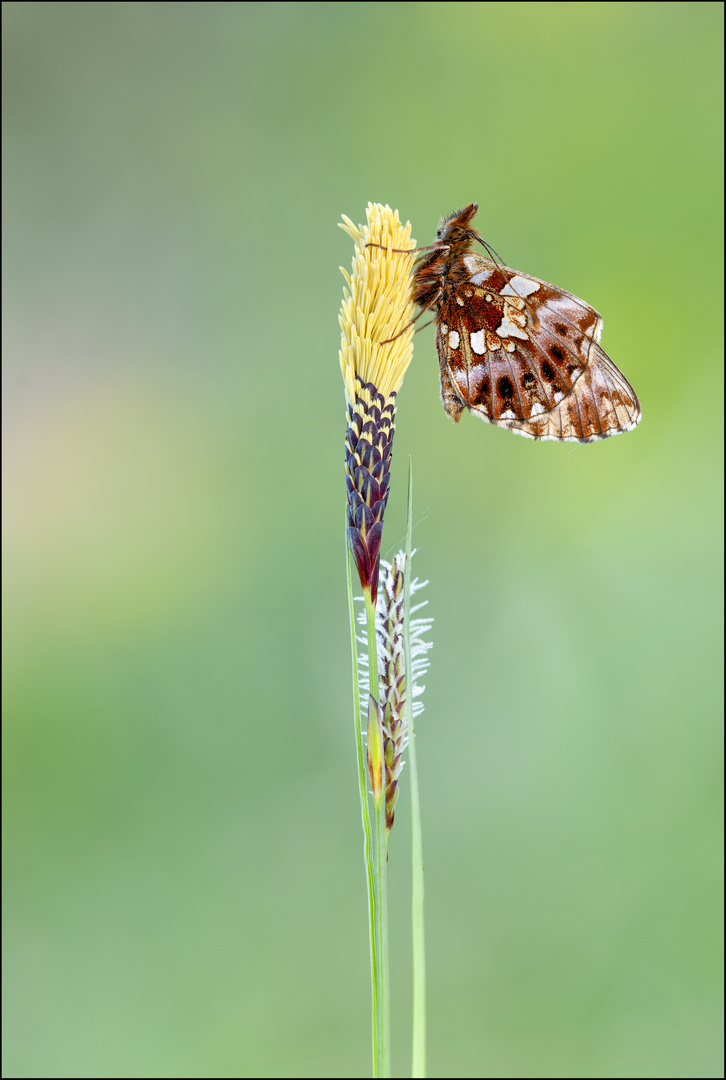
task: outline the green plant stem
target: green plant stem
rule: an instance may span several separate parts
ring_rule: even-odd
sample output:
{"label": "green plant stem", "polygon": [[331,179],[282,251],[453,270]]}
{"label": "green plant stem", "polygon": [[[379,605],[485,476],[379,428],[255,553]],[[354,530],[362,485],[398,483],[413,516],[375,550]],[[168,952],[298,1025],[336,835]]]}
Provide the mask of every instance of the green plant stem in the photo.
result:
{"label": "green plant stem", "polygon": [[424,877],[421,818],[417,768],[415,733],[413,718],[413,676],[410,629],[412,525],[412,498],[413,486],[412,463],[409,457],[406,557],[404,585],[404,642],[406,683],[405,708],[407,729],[409,733],[408,748],[408,758],[410,771],[412,826],[412,942],[413,984],[412,1071],[412,1078],[425,1077],[426,1061],[425,960],[424,899]]}
{"label": "green plant stem", "polygon": [[376,805],[376,867],[378,887],[378,929],[380,985],[380,1077],[391,1077],[390,983],[387,864],[387,844],[385,802],[385,784]]}
{"label": "green plant stem", "polygon": [[[385,805],[385,783],[375,804],[376,826],[375,862],[376,880],[376,933],[378,948],[379,998],[379,1058],[377,1075],[381,1077],[391,1077],[390,989],[390,978],[387,883],[387,847]],[[380,704],[375,606],[371,599],[370,590],[366,590],[364,594],[366,606],[370,693]]]}
{"label": "green plant stem", "polygon": [[372,1007],[372,1045],[374,1076],[378,1077],[379,1051],[378,964],[378,949],[376,915],[375,876],[373,853],[373,841],[367,794],[368,785],[361,719],[358,656],[356,634],[356,623],[353,599],[352,572],[352,558],[349,547],[346,521],[345,539],[347,576],[351,637],[354,709],[354,719],[361,813],[364,836],[364,859],[368,892],[369,940],[371,967]]}

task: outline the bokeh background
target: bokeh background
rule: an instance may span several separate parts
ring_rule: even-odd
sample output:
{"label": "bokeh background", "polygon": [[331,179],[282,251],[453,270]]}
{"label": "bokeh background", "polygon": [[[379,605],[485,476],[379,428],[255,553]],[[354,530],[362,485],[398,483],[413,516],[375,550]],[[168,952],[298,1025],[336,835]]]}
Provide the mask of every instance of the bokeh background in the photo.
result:
{"label": "bokeh background", "polygon": [[[721,1077],[720,1053],[721,371],[721,4],[709,3],[5,3],[5,115],[5,1077],[364,1076],[370,1069],[366,909],[353,740],[342,527],[344,414],[337,315],[353,244],[335,225],[342,212],[362,222],[368,200],[389,202],[427,244],[441,215],[472,199],[481,203],[480,229],[508,263],[584,296],[605,315],[604,346],[638,389],[645,417],[637,432],[590,446],[535,444],[467,417],[454,429],[440,407],[433,329],[421,331],[401,395],[384,550],[403,540],[406,457],[414,457],[417,572],[427,579],[435,645],[419,735],[427,880],[430,1075],[485,1077]],[[407,1075],[410,1059],[408,788],[404,788],[391,846],[395,1074]]]}

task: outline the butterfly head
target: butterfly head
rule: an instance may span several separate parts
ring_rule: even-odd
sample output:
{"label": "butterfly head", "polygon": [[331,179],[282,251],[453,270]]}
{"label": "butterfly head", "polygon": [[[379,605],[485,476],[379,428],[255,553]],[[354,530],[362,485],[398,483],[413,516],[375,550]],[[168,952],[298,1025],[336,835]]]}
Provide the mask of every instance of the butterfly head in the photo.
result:
{"label": "butterfly head", "polygon": [[462,259],[471,249],[472,242],[480,237],[478,232],[469,224],[478,211],[478,204],[470,203],[465,207],[457,210],[442,218],[437,233],[436,240],[417,261],[415,269],[413,300],[424,309],[436,306],[442,294],[444,281],[452,280],[453,268],[458,265],[461,271],[463,267]]}
{"label": "butterfly head", "polygon": [[478,204],[470,203],[465,207],[457,210],[443,217],[437,231],[437,243],[445,244],[454,247],[461,245],[469,245],[472,240],[478,237],[478,232],[470,224],[472,220],[478,211]]}

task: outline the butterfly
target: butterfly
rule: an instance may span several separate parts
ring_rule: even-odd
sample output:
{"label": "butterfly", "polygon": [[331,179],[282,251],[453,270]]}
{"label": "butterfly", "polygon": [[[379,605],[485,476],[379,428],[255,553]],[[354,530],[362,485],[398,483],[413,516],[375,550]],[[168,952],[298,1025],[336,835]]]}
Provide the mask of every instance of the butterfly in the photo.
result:
{"label": "butterfly", "polygon": [[[465,409],[484,420],[534,439],[591,442],[634,428],[642,416],[635,391],[599,345],[603,322],[599,313],[581,299],[549,283],[501,265],[471,223],[479,208],[473,203],[442,218],[435,243],[415,262],[413,296],[421,311],[434,309],[443,406],[449,417],[457,423]],[[474,252],[473,242],[480,242],[488,254]]]}

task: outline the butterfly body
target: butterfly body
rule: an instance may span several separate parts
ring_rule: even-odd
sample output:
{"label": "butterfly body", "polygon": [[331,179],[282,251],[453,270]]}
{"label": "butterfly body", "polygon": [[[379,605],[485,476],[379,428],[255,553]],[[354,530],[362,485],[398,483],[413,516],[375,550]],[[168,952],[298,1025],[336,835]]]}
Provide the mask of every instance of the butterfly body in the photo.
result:
{"label": "butterfly body", "polygon": [[434,246],[415,263],[414,298],[422,310],[435,309],[442,398],[447,414],[457,423],[465,408],[486,421],[535,439],[589,442],[634,428],[640,420],[640,406],[631,385],[599,346],[603,319],[590,305],[554,285],[511,269],[471,249],[482,238],[470,223],[478,209],[475,203],[442,219]]}

